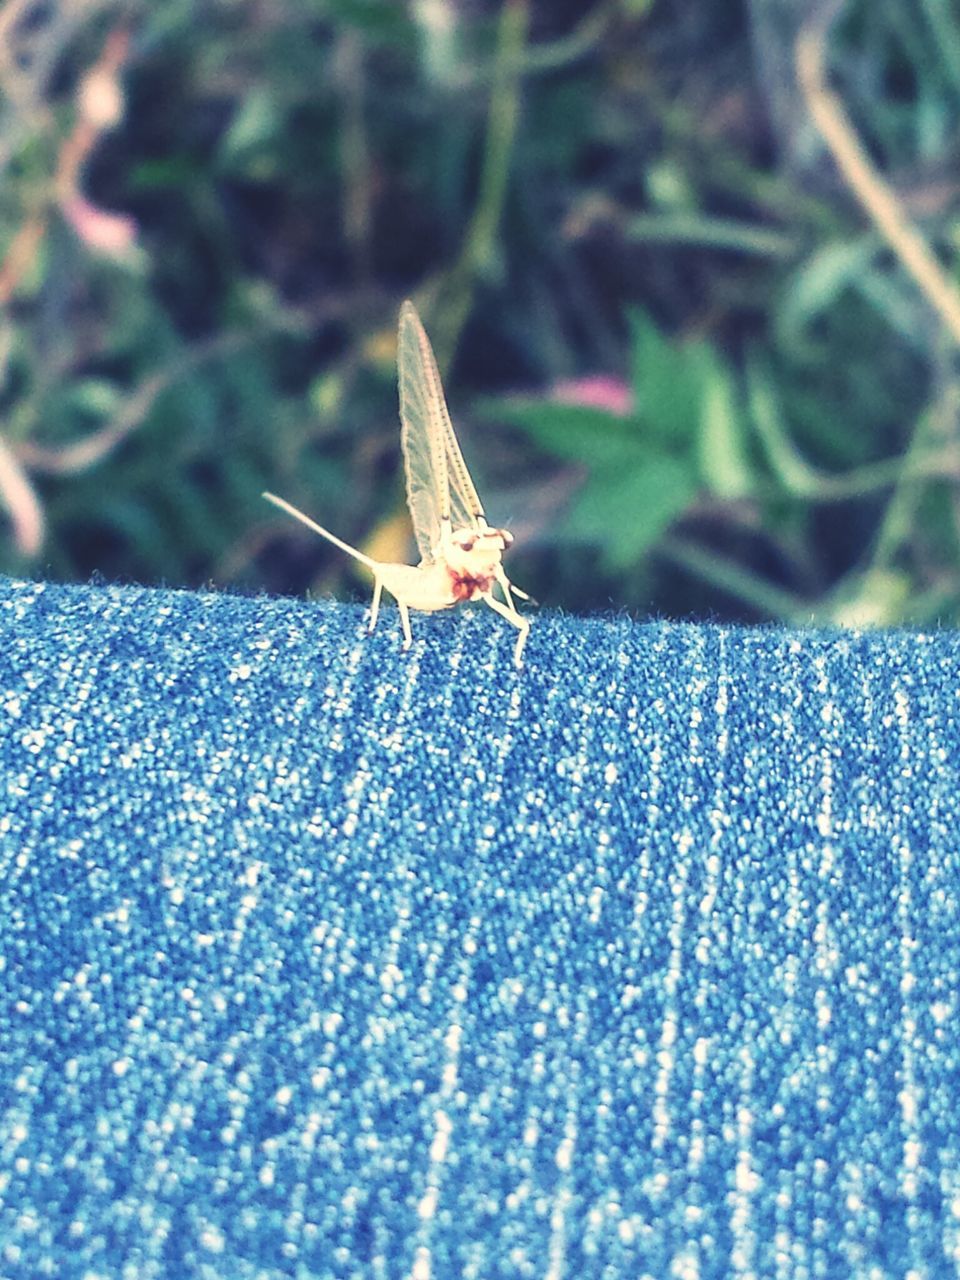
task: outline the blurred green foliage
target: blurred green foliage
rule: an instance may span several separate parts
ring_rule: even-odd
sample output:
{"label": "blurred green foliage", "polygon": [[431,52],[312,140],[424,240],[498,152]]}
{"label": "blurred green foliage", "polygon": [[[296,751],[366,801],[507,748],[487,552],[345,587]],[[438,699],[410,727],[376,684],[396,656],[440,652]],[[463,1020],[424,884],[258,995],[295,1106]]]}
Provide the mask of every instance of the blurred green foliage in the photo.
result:
{"label": "blurred green foliage", "polygon": [[[491,515],[518,535],[509,574],[546,604],[842,623],[960,622],[960,380],[953,337],[825,150],[794,71],[796,37],[824,5],[793,0],[593,0],[172,0],[162,5],[111,0],[0,2],[0,441],[0,570],[82,580],[92,575],[172,584],[350,591],[350,564],[260,502],[262,488],[281,493],[350,541],[404,556],[393,333],[400,300],[413,295],[438,352],[461,441]],[[828,34],[829,77],[869,155],[955,289],[960,238],[960,15],[950,0],[848,1]]]}

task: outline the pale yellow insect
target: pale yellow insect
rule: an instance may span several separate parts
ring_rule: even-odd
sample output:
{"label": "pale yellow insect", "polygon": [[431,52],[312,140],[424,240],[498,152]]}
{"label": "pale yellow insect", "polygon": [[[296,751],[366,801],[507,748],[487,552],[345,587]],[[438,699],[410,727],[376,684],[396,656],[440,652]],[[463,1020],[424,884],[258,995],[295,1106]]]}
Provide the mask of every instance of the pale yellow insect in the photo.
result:
{"label": "pale yellow insect", "polygon": [[[515,608],[513,593],[525,600],[530,597],[511,584],[502,566],[502,554],[514,541],[508,530],[489,526],[457,441],[448,412],[433,351],[413,304],[407,300],[401,307],[398,336],[398,368],[402,446],[408,504],[421,560],[416,566],[375,561],[329,532],[283,499],[267,491],[262,496],[371,569],[375,583],[368,630],[375,629],[383,588],[397,599],[406,650],[412,643],[408,610],[439,611],[465,601],[482,600],[519,630],[513,660],[519,668],[530,624]],[[503,599],[493,594],[498,585]]]}

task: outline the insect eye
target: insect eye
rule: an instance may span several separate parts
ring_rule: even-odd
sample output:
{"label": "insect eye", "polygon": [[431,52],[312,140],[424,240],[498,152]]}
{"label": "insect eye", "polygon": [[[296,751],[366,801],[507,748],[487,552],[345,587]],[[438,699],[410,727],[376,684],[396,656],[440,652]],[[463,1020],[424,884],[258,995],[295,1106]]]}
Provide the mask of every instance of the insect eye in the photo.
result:
{"label": "insect eye", "polygon": [[462,541],[461,544],[463,550],[469,552],[475,547],[475,538],[469,538]]}

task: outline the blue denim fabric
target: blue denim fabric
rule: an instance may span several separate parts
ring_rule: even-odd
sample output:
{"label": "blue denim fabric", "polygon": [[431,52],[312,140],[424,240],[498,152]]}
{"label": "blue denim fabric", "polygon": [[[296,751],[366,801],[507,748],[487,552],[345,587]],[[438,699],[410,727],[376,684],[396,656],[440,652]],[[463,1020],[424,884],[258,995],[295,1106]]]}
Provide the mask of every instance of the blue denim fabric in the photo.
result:
{"label": "blue denim fabric", "polygon": [[414,648],[403,655],[393,613],[367,638],[360,607],[125,588],[81,588],[0,581],[0,1276],[148,1280],[152,1277],[493,1278],[955,1276],[960,1268],[960,637],[944,634],[797,633],[537,614],[521,673],[511,663],[515,632],[483,608],[414,619]]}

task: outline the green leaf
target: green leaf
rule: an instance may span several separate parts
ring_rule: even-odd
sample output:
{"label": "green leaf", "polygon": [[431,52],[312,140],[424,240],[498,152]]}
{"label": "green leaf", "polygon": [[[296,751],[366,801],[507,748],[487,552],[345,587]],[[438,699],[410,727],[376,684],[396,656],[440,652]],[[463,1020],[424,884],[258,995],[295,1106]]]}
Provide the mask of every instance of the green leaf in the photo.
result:
{"label": "green leaf", "polygon": [[336,369],[317,375],[311,382],[308,393],[308,398],[313,412],[323,422],[332,422],[343,407],[345,383],[342,371]]}
{"label": "green leaf", "polygon": [[628,316],[632,335],[631,373],[637,411],[643,422],[645,439],[655,438],[672,450],[679,451],[693,443],[699,427],[701,401],[713,354],[707,344],[699,342],[680,344],[669,342],[646,313],[634,310]]}
{"label": "green leaf", "polygon": [[745,445],[744,425],[737,401],[732,377],[718,359],[714,359],[701,404],[700,430],[698,436],[699,471],[707,487],[719,498],[733,500],[745,497],[753,490],[753,476]]}
{"label": "green leaf", "polygon": [[328,0],[332,16],[338,21],[358,29],[368,36],[389,43],[407,41],[414,32],[405,5],[398,4],[395,0]]}
{"label": "green leaf", "polygon": [[79,380],[68,387],[63,407],[72,409],[89,418],[100,420],[108,417],[117,410],[122,399],[122,392],[115,382],[106,379],[92,377]]}
{"label": "green leaf", "polygon": [[131,169],[127,184],[131,191],[139,193],[156,190],[175,189],[182,197],[204,182],[208,175],[196,158],[185,154],[176,154],[159,158],[139,161]]}
{"label": "green leaf", "polygon": [[265,151],[281,131],[282,117],[273,91],[266,84],[253,87],[241,101],[220,144],[220,154],[222,161],[229,165],[246,162],[255,154]]}
{"label": "green leaf", "polygon": [[830,309],[867,268],[877,252],[878,242],[873,232],[855,238],[833,241],[815,250],[795,272],[788,283],[777,317],[779,339],[785,350],[802,349],[807,345],[806,332],[818,316]]}
{"label": "green leaf", "polygon": [[694,186],[686,169],[673,158],[657,158],[645,165],[645,185],[648,197],[653,206],[661,210],[690,211],[697,207],[697,199]]}
{"label": "green leaf", "polygon": [[641,428],[636,420],[623,418],[598,408],[543,400],[491,402],[490,406],[499,418],[517,426],[553,455],[591,467],[632,465],[642,444]]}
{"label": "green leaf", "polygon": [[696,494],[697,486],[692,470],[681,461],[665,455],[650,454],[644,459],[638,454],[629,468],[605,467],[593,473],[577,498],[560,536],[576,541],[585,540],[601,544],[605,561],[612,569],[623,569],[633,564],[656,543],[662,534],[689,505]]}
{"label": "green leaf", "polygon": [[434,0],[413,0],[412,17],[419,29],[421,58],[425,79],[433,85],[446,86],[453,84],[461,65],[459,26],[455,9],[442,3],[438,5]]}
{"label": "green leaf", "polygon": [[860,628],[895,625],[901,623],[915,585],[908,574],[902,570],[874,567],[862,574],[829,611],[829,620],[837,626]]}
{"label": "green leaf", "polygon": [[783,419],[776,387],[767,369],[759,361],[753,360],[747,368],[748,401],[753,422],[768,462],[778,481],[788,493],[803,498],[815,496],[821,489],[823,476],[807,462],[793,444]]}

